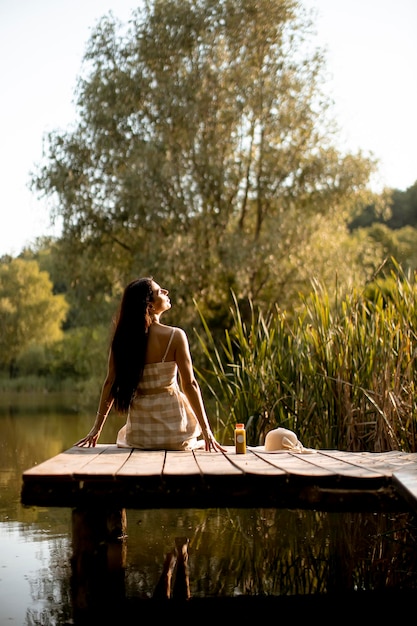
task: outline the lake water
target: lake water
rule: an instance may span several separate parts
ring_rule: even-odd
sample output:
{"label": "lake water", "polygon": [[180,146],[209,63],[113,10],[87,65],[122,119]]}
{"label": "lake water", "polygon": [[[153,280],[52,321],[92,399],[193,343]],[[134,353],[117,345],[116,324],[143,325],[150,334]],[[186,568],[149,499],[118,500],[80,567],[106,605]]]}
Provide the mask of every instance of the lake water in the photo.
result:
{"label": "lake water", "polygon": [[[417,525],[415,515],[407,511],[399,513],[330,513],[314,511],[262,509],[252,510],[230,509],[180,510],[127,511],[127,530],[124,581],[126,598],[151,599],[163,569],[165,557],[173,548],[176,536],[186,536],[189,541],[190,593],[194,598],[250,596],[328,595],[343,591],[356,592],[417,591]],[[71,593],[71,561],[72,551],[71,510],[64,508],[23,507],[20,503],[21,477],[23,471],[68,448],[89,430],[95,413],[78,407],[74,397],[22,396],[17,398],[0,397],[0,625],[13,624],[21,626],[73,624]],[[113,414],[104,429],[100,443],[114,442],[116,433],[122,422]]]}

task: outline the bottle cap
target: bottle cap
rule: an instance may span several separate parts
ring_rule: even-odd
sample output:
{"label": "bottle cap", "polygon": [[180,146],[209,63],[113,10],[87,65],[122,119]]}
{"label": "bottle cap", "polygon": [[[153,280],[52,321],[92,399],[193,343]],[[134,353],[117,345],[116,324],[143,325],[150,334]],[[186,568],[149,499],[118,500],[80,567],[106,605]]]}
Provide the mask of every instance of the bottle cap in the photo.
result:
{"label": "bottle cap", "polygon": [[242,423],[237,423],[236,426],[236,428],[244,428],[244,424]]}

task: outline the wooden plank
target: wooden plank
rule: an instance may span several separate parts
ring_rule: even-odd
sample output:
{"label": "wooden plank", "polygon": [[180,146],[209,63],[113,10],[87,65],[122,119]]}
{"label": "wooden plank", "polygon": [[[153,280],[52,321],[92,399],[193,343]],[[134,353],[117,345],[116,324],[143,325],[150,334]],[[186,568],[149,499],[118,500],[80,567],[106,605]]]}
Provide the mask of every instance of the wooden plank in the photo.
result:
{"label": "wooden plank", "polygon": [[371,468],[351,463],[346,455],[340,454],[339,451],[331,451],[321,450],[320,452],[314,455],[299,455],[307,462],[322,468],[326,468],[338,476],[348,476],[358,478],[381,478],[381,473]]}
{"label": "wooden plank", "polygon": [[195,475],[200,476],[201,474],[200,469],[192,452],[190,451],[170,451],[166,456],[163,472],[163,477],[172,476],[183,476]]}
{"label": "wooden plank", "polygon": [[66,477],[71,477],[74,471],[79,471],[88,465],[98,456],[103,453],[107,446],[102,445],[92,448],[83,448],[73,447],[23,472],[24,480],[46,476],[59,478]]}
{"label": "wooden plank", "polygon": [[131,454],[132,450],[129,448],[119,448],[115,445],[109,445],[104,448],[102,453],[93,458],[89,464],[73,471],[73,479],[82,480],[94,478],[96,479],[100,477],[107,478],[115,476],[121,469]]}
{"label": "wooden plank", "polygon": [[277,476],[282,475],[288,475],[287,471],[268,462],[268,459],[263,458],[262,456],[258,456],[249,450],[246,454],[241,454],[231,453],[227,455],[229,462],[246,474],[253,474],[265,476],[269,475],[273,475]]}
{"label": "wooden plank", "polygon": [[391,451],[382,453],[374,452],[340,452],[336,453],[342,458],[358,466],[365,466],[369,469],[373,469],[386,476],[391,476],[394,471],[407,467],[413,468],[417,468],[417,453],[408,453],[400,451]]}
{"label": "wooden plank", "polygon": [[135,449],[133,449],[129,457],[121,468],[118,470],[117,475],[119,478],[126,477],[134,477],[157,476],[162,475],[166,454],[165,450],[146,451]]}
{"label": "wooden plank", "polygon": [[408,468],[406,469],[393,472],[392,479],[398,491],[406,500],[414,511],[417,512],[417,470]]}
{"label": "wooden plank", "polygon": [[217,452],[207,452],[203,450],[195,450],[194,455],[197,463],[204,476],[210,475],[213,476],[241,476],[243,471],[231,462],[231,456],[234,451],[234,446],[225,446],[227,453]]}
{"label": "wooden plank", "polygon": [[273,465],[280,470],[292,475],[308,477],[329,477],[334,476],[334,472],[329,469],[308,461],[311,455],[301,455],[297,453],[296,454],[285,451],[280,451],[279,453],[259,452],[254,452],[269,463]]}
{"label": "wooden plank", "polygon": [[248,453],[244,455],[236,454],[234,446],[229,446],[226,453],[220,452],[214,452],[194,451],[196,460],[202,470],[202,493],[206,506],[246,508],[260,506],[269,507],[280,506],[284,497],[287,505],[292,497],[288,490],[281,488],[287,479],[287,474],[265,463],[254,455]]}

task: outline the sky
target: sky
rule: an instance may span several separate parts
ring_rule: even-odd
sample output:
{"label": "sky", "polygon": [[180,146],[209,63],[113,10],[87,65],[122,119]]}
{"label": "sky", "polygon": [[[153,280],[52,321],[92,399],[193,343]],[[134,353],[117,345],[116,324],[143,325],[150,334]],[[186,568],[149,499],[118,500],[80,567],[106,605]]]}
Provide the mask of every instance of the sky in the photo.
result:
{"label": "sky", "polygon": [[[74,92],[88,40],[99,19],[111,11],[115,17],[126,23],[139,0],[0,0],[0,202],[2,221],[0,229],[0,254],[18,255],[25,246],[31,245],[39,235],[59,235],[59,227],[50,224],[50,205],[29,189],[31,174],[41,160],[45,135],[52,130],[67,131],[76,120]],[[417,0],[301,0],[301,4],[315,12],[314,21],[317,33],[314,42],[324,50],[329,79],[325,87],[334,104],[334,116],[340,129],[337,146],[343,151],[361,151],[378,159],[380,164],[374,184],[377,191],[387,187],[405,190],[417,181],[417,39],[415,32],[417,21]]]}

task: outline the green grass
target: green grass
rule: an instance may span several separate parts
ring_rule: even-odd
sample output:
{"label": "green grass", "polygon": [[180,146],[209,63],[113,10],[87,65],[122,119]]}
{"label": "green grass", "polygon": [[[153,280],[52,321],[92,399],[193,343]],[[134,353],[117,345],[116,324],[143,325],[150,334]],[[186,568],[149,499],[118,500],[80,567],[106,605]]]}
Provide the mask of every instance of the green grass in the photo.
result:
{"label": "green grass", "polygon": [[211,395],[215,413],[217,436],[224,441],[231,438],[235,422],[245,422],[249,445],[261,445],[269,429],[281,426],[294,430],[305,446],[332,449],[383,451],[391,450],[416,451],[415,361],[416,353],[417,289],[415,283],[397,268],[389,280],[389,292],[384,285],[373,284],[372,297],[365,292],[352,292],[336,302],[319,284],[314,284],[311,294],[303,300],[296,315],[288,315],[276,308],[265,313],[250,306],[250,314],[244,320],[234,295],[232,308],[233,326],[225,331],[223,341],[214,338],[200,311],[204,331],[197,336],[207,364],[198,370],[199,379]]}

